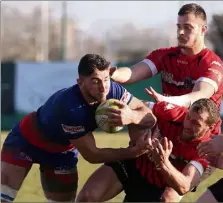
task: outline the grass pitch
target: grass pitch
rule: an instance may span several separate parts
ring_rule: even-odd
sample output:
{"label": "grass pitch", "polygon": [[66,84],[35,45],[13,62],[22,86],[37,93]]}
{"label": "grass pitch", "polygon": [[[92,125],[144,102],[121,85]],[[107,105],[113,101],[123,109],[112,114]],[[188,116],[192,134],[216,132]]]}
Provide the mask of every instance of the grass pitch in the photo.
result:
{"label": "grass pitch", "polygon": [[[23,184],[21,189],[16,197],[15,202],[28,202],[32,201],[39,202],[46,202],[41,187],[39,173],[39,169],[38,165],[34,164]],[[128,138],[127,134],[122,133],[114,134],[98,133],[94,133],[96,141],[98,147],[111,147],[113,148],[126,147],[128,143]],[[217,170],[214,174],[200,184],[200,185],[195,193],[189,193],[180,201],[185,202],[196,202],[197,198],[205,191],[208,186],[214,183],[221,177],[223,177],[223,171]],[[79,173],[79,184],[78,191],[80,190],[87,179],[101,164],[91,164],[86,161],[80,156],[79,157],[78,169]],[[124,196],[123,192],[109,202],[122,202]],[[7,134],[6,132],[2,132],[1,146]]]}

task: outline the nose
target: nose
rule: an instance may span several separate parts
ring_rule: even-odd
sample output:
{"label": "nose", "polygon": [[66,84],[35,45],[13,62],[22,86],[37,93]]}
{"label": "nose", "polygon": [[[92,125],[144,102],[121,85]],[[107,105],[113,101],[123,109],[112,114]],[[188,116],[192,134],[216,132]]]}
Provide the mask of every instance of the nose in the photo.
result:
{"label": "nose", "polygon": [[179,36],[184,35],[184,30],[183,29],[179,29],[179,35],[181,35]]}
{"label": "nose", "polygon": [[105,83],[101,83],[100,88],[100,92],[103,93],[104,93],[106,88],[106,84]]}

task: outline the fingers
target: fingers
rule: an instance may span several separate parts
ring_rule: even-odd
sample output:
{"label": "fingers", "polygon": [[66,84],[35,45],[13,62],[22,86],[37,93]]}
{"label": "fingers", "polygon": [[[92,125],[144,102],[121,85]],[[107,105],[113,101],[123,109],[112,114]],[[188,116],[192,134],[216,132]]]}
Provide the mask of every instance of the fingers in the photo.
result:
{"label": "fingers", "polygon": [[121,112],[120,109],[111,108],[107,107],[109,108],[105,108],[105,114],[109,116],[112,114],[117,114],[118,116]]}
{"label": "fingers", "polygon": [[126,104],[118,100],[117,100],[112,103],[116,105],[120,108],[124,108],[126,105]]}
{"label": "fingers", "polygon": [[167,141],[169,142],[168,149],[170,151],[172,151],[173,147],[173,144],[171,140]]}
{"label": "fingers", "polygon": [[108,126],[111,127],[116,127],[123,126],[123,123],[119,120],[121,119],[109,119],[108,122]]}
{"label": "fingers", "polygon": [[153,96],[152,92],[147,88],[145,88],[145,92],[151,96]]}
{"label": "fingers", "polygon": [[169,145],[168,140],[166,137],[164,137],[163,142],[163,148],[165,151],[168,150]]}

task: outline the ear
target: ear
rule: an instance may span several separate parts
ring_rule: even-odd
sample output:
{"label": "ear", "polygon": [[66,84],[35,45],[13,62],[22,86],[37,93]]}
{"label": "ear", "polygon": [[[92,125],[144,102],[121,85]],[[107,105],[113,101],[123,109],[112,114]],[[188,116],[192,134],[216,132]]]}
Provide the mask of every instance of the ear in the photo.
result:
{"label": "ear", "polygon": [[213,131],[215,127],[215,124],[214,124],[210,126],[209,129],[211,131]]}
{"label": "ear", "polygon": [[205,35],[207,32],[207,25],[203,25],[202,28],[202,33]]}
{"label": "ear", "polygon": [[79,77],[77,80],[77,84],[80,86],[82,86],[83,83],[81,79]]}
{"label": "ear", "polygon": [[78,77],[76,81],[77,83],[78,85],[80,83],[80,79]]}

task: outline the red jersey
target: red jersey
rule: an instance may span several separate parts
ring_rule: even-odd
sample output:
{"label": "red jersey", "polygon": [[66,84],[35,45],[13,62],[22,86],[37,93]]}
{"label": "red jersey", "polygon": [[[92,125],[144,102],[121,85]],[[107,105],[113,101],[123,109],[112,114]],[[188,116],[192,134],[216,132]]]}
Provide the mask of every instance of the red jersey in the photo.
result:
{"label": "red jersey", "polygon": [[[189,163],[193,164],[198,170],[202,174],[204,170],[208,167],[208,162],[204,159],[199,157],[198,152],[196,148],[200,142],[210,140],[210,134],[207,134],[201,138],[196,140],[190,141],[185,142],[180,140],[180,135],[183,129],[183,122],[188,110],[186,108],[175,105],[165,102],[158,102],[153,107],[153,114],[157,117],[159,129],[162,136],[167,138],[172,141],[174,147],[173,148],[172,153],[170,157],[170,161],[174,166],[177,169],[182,172],[185,166]],[[165,179],[155,167],[154,163],[149,160],[146,155],[138,158],[136,164],[138,169],[144,177],[146,177],[149,183],[154,184],[158,187],[163,188],[167,186]]]}
{"label": "red jersey", "polygon": [[[217,105],[220,111],[221,102],[223,91],[223,64],[220,58],[213,52],[207,48],[203,49],[199,54],[192,56],[186,56],[182,54],[179,47],[170,47],[172,48],[160,49],[156,50],[149,54],[143,61],[149,65],[153,74],[161,73],[162,86],[163,94],[166,96],[178,96],[190,93],[192,90],[196,82],[202,81],[206,82],[210,84],[214,87],[215,91],[214,95],[211,98]],[[220,122],[218,126],[216,126],[216,131],[220,133]]]}

